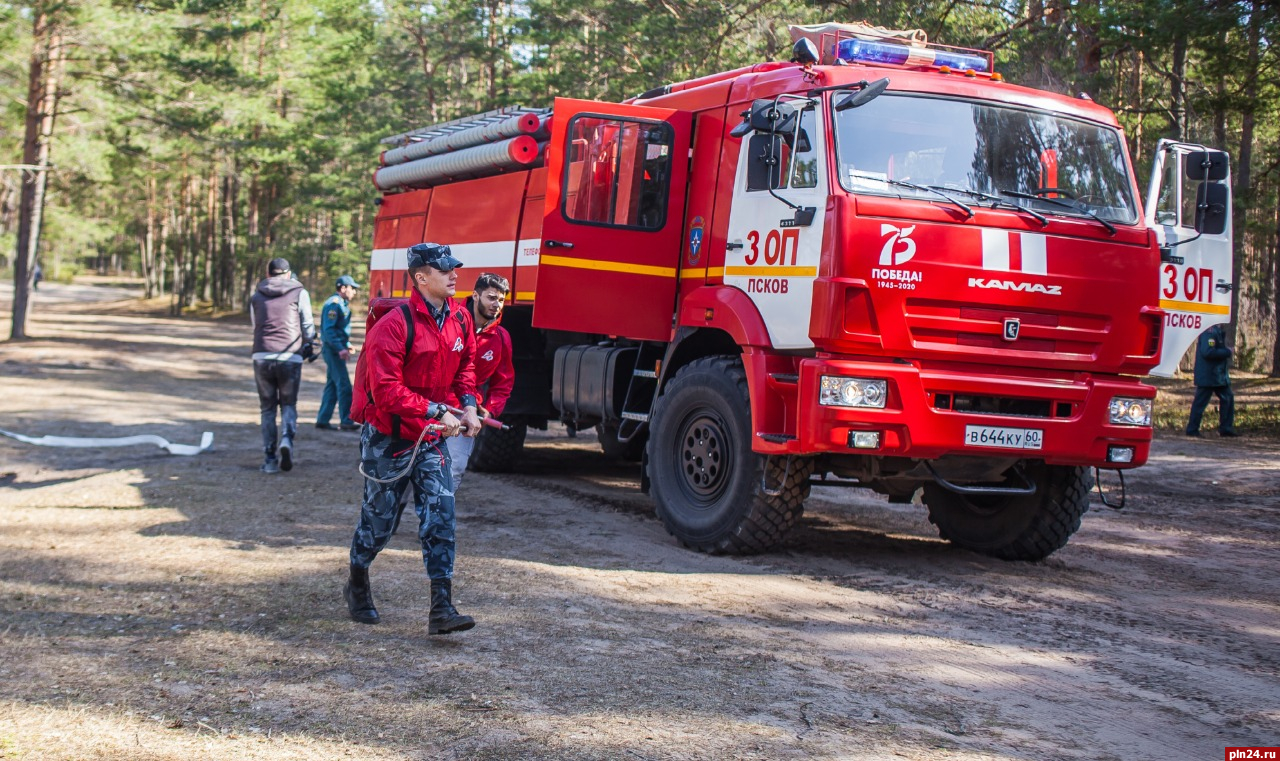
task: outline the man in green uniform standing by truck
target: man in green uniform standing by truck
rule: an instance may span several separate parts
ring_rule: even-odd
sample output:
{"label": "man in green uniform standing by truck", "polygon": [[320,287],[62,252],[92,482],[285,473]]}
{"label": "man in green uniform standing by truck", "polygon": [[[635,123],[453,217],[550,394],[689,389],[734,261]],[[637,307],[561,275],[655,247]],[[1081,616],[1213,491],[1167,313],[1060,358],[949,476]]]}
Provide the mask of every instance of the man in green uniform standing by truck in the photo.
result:
{"label": "man in green uniform standing by truck", "polygon": [[321,313],[322,354],[327,368],[326,382],[316,423],[316,428],[333,430],[331,419],[336,406],[339,416],[339,429],[344,430],[358,430],[360,426],[349,417],[352,399],[352,385],[346,364],[353,350],[350,343],[351,325],[351,315],[350,302],[358,290],[357,282],[349,275],[343,275],[337,280],[335,293],[324,302]]}

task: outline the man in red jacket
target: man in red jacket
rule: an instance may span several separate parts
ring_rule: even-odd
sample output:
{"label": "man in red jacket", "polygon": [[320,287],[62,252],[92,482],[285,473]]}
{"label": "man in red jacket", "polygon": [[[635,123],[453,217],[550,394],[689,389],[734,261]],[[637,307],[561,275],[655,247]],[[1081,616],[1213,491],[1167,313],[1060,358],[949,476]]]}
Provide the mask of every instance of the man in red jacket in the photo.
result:
{"label": "man in red jacket", "polygon": [[[512,360],[512,342],[509,334],[500,324],[502,310],[510,287],[507,279],[493,273],[484,273],[477,279],[472,296],[468,298],[465,305],[473,319],[476,340],[475,371],[476,388],[484,392],[477,397],[480,403],[478,411],[481,418],[491,416],[500,419],[513,388],[515,376]],[[459,487],[474,447],[475,438],[453,437],[446,441],[451,457],[453,485],[456,492]],[[450,402],[455,407],[460,400],[451,397]]]}
{"label": "man in red jacket", "polygon": [[[367,372],[364,387],[355,389],[367,402],[362,411],[361,466],[366,477],[363,504],[350,549],[350,576],[343,593],[353,620],[371,625],[380,621],[371,593],[367,569],[398,528],[405,489],[414,486],[414,507],[420,522],[419,536],[431,588],[432,602],[428,634],[444,634],[473,628],[474,618],[460,614],[452,604],[451,587],[455,550],[455,513],[448,450],[436,433],[422,433],[429,421],[441,424],[445,438],[462,434],[472,438],[480,431],[473,366],[475,339],[467,314],[454,298],[459,262],[446,245],[422,243],[408,249],[408,272],[414,287],[410,300],[412,334],[403,309],[392,310],[376,322],[367,336],[364,349]],[[458,399],[464,412],[460,420],[446,410],[444,402],[452,396]]]}

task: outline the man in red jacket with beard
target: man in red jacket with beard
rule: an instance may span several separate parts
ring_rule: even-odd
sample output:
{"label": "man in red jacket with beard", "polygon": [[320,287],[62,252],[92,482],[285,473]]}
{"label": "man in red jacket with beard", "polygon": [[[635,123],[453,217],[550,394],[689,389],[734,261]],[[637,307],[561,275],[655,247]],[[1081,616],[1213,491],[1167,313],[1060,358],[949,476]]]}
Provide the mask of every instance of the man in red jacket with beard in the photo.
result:
{"label": "man in red jacket with beard", "polygon": [[[448,450],[437,434],[422,432],[430,421],[441,424],[445,438],[462,434],[472,438],[480,431],[473,366],[475,339],[470,320],[454,298],[459,262],[446,245],[422,243],[408,249],[408,273],[414,287],[408,310],[395,309],[376,321],[365,341],[366,378],[357,373],[358,418],[364,421],[361,436],[361,470],[366,476],[363,505],[350,549],[350,577],[343,591],[352,618],[359,623],[376,624],[380,619],[371,595],[368,568],[398,528],[405,490],[412,483],[424,562],[432,587],[428,634],[446,634],[473,628],[475,620],[458,612],[452,604],[451,589],[455,550],[455,513]],[[460,420],[448,411],[443,403],[453,396],[464,410]]]}
{"label": "man in red jacket with beard", "polygon": [[[500,418],[513,389],[515,377],[512,360],[512,342],[509,334],[500,324],[501,314],[510,286],[506,279],[496,274],[484,273],[476,281],[473,295],[467,299],[466,306],[473,319],[476,339],[475,368],[476,388],[483,392],[478,396],[480,417]],[[475,438],[451,437],[446,442],[451,456],[453,484],[455,493],[459,487],[474,447]],[[460,400],[451,396],[450,404],[457,406]]]}

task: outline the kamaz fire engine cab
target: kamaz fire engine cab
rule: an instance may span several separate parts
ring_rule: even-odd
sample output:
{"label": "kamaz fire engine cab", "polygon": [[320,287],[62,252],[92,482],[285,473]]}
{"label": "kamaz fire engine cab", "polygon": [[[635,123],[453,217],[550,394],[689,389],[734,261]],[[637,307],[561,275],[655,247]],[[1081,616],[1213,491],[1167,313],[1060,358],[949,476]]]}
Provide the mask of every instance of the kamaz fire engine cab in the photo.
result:
{"label": "kamaz fire engine cab", "polygon": [[1092,468],[1133,469],[1148,459],[1154,389],[1139,380],[1151,372],[1171,373],[1200,330],[1230,319],[1231,247],[1228,157],[1202,146],[1161,141],[1144,210],[1124,137],[1113,114],[1084,95],[1072,98],[1002,82],[989,53],[926,44],[915,35],[833,25],[795,29],[795,61],[764,63],[657,88],[622,104],[556,98],[553,109],[506,109],[396,135],[373,179],[381,192],[370,275],[371,321],[409,294],[405,249],[422,240],[449,244],[462,262],[459,296],[485,271],[507,276],[514,285],[502,321],[513,337],[517,384],[504,416],[511,431],[485,430],[471,463],[478,470],[511,468],[529,425],[597,426],[605,453],[641,460],[642,481],[667,529],[689,547],[708,552],[756,552],[777,544],[797,520],[813,485],[861,485],[905,504],[918,495],[943,538],[963,547],[1005,559],[1041,559],[1064,545],[1087,510]]}

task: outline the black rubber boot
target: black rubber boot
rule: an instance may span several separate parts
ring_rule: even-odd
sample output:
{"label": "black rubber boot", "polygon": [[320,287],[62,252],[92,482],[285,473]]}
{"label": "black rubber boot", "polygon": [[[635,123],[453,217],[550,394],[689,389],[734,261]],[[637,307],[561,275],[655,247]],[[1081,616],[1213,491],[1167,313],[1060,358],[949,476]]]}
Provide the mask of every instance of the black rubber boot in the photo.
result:
{"label": "black rubber boot", "polygon": [[432,604],[429,621],[429,635],[444,634],[469,630],[475,626],[475,622],[472,617],[460,614],[451,603],[451,578],[442,580],[432,580],[431,585]]}
{"label": "black rubber boot", "polygon": [[344,588],[344,597],[347,603],[350,615],[354,621],[365,624],[377,624],[381,620],[374,606],[367,568],[362,568],[352,565],[350,569],[350,577]]}

